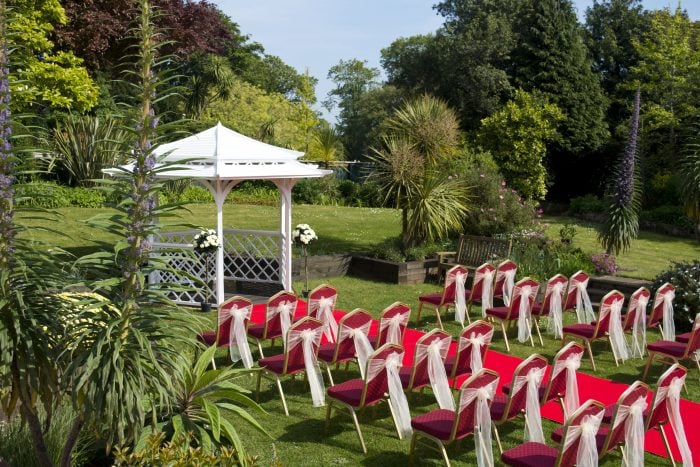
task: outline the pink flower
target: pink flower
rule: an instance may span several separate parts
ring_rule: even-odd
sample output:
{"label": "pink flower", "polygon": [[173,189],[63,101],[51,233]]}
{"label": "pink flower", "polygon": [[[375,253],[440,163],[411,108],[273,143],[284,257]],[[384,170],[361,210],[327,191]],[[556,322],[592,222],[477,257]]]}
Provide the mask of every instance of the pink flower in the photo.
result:
{"label": "pink flower", "polygon": [[501,186],[505,187],[506,186],[506,182],[504,180],[501,182]]}
{"label": "pink flower", "polygon": [[543,209],[541,207],[538,211],[539,214],[542,214],[543,213]]}

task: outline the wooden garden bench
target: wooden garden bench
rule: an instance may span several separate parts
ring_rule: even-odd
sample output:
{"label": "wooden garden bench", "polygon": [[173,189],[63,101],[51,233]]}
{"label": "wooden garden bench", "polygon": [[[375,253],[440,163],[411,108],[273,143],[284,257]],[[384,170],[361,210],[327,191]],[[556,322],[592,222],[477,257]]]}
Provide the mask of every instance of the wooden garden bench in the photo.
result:
{"label": "wooden garden bench", "polygon": [[459,238],[457,251],[449,252],[438,252],[438,269],[439,277],[442,278],[447,270],[457,264],[463,265],[473,269],[486,262],[492,262],[509,257],[511,252],[512,244],[512,240],[500,239],[496,238],[462,234]]}

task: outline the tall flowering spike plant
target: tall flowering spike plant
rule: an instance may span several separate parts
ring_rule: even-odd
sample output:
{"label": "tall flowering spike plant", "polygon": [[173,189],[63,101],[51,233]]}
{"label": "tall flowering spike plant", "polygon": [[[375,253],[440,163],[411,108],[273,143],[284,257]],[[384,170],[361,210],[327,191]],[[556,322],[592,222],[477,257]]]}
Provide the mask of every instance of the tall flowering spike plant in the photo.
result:
{"label": "tall flowering spike plant", "polygon": [[13,205],[14,193],[13,184],[14,180],[13,171],[14,164],[11,141],[12,130],[11,123],[9,78],[9,62],[7,42],[4,32],[4,20],[3,22],[0,49],[0,268],[5,269],[11,266],[10,261],[15,233],[13,221]]}
{"label": "tall flowering spike plant", "polygon": [[640,94],[638,90],[635,95],[634,107],[630,125],[629,137],[622,157],[614,173],[614,177],[607,198],[608,206],[607,219],[601,226],[598,237],[607,254],[617,254],[630,248],[632,239],[637,238],[639,227],[638,217],[640,208],[640,200],[641,196],[637,162],[637,145],[639,126],[640,104]]}

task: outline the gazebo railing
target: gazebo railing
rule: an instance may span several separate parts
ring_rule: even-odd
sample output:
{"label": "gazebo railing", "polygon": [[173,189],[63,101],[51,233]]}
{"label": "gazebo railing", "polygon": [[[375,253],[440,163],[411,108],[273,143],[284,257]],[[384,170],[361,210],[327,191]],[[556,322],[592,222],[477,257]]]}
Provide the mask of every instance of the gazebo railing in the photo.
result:
{"label": "gazebo railing", "polygon": [[[192,253],[193,247],[193,238],[199,230],[184,231],[163,233],[158,241],[152,242],[153,254],[167,260],[169,267],[177,272],[157,271],[150,275],[149,280],[154,284],[177,284],[188,290],[172,290],[169,295],[176,303],[186,305],[195,305],[204,301],[207,290],[211,302],[215,303],[216,279],[216,259],[213,255],[209,261],[209,283],[205,285],[207,265],[205,259]],[[281,260],[281,233],[272,231],[230,229],[224,229],[223,247],[224,251],[224,280],[280,284],[282,280],[280,268]],[[198,278],[202,283],[198,283],[190,277]]]}

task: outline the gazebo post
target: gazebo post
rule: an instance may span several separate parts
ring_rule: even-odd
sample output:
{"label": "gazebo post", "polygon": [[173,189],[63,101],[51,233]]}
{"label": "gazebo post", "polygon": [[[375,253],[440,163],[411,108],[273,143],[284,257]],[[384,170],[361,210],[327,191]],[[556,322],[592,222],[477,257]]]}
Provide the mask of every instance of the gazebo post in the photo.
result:
{"label": "gazebo post", "polygon": [[273,181],[280,192],[280,259],[280,273],[282,280],[282,285],[285,290],[292,291],[292,240],[291,236],[292,230],[292,200],[291,195],[292,189],[296,182],[294,179],[279,179]]}
{"label": "gazebo post", "polygon": [[224,253],[225,241],[223,227],[223,206],[226,198],[230,192],[239,182],[235,180],[229,181],[224,181],[220,179],[203,182],[203,185],[209,189],[214,198],[217,210],[217,236],[221,243],[221,247],[217,250],[216,259],[216,282],[215,286],[216,306],[220,305],[225,301],[224,282]]}

